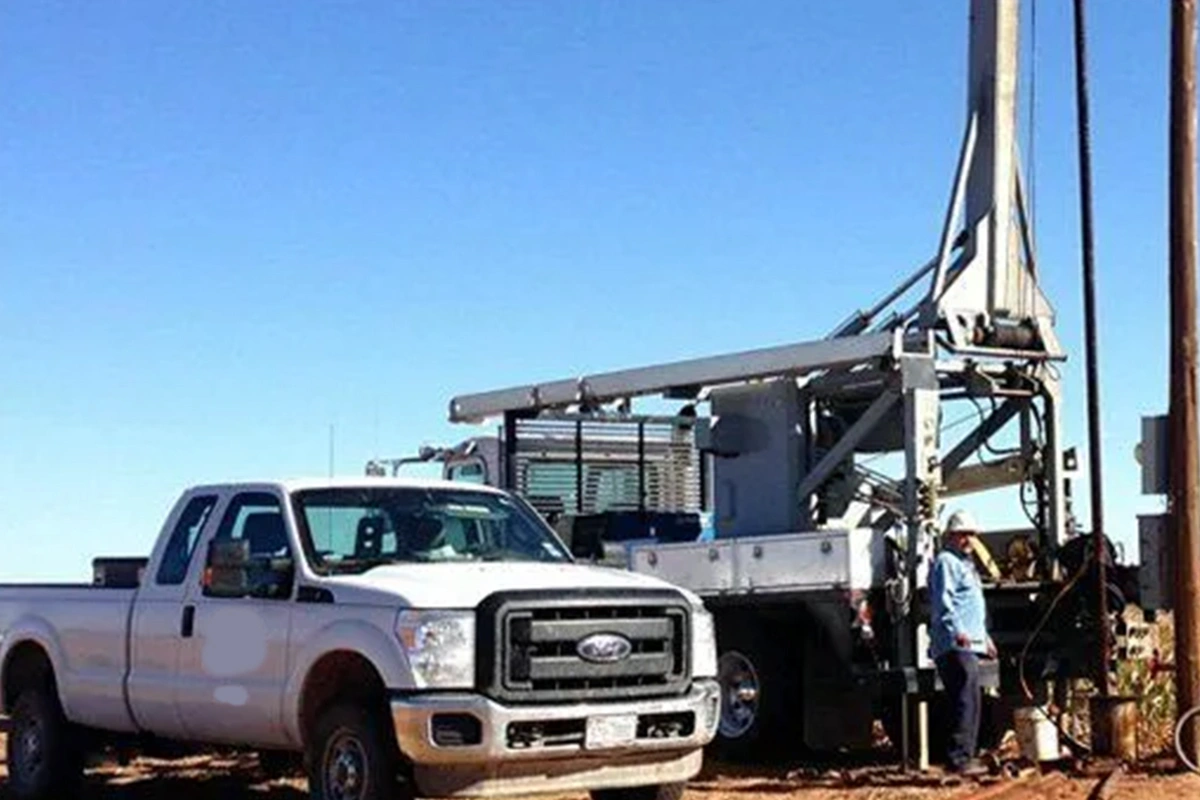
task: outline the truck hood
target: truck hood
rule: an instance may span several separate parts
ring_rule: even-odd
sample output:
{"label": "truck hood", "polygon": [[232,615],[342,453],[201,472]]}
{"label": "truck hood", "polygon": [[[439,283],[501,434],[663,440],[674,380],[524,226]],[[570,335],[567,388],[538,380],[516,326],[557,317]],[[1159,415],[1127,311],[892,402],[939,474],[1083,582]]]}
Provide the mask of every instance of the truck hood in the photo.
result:
{"label": "truck hood", "polygon": [[655,578],[617,569],[576,564],[556,564],[510,562],[401,564],[376,567],[361,575],[329,577],[328,583],[392,594],[404,605],[413,608],[472,609],[494,592],[517,590],[594,589],[674,589],[687,597],[694,606],[700,603],[691,593]]}

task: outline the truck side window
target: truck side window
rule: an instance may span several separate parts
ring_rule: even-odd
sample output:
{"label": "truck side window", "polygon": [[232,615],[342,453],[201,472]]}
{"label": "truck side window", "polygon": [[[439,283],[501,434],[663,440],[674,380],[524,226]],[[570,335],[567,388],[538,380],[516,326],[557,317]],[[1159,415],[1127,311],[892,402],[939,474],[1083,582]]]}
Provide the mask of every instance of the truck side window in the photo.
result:
{"label": "truck side window", "polygon": [[214,539],[249,540],[251,557],[287,557],[290,551],[279,499],[273,494],[265,492],[246,492],[235,495],[223,517]]}
{"label": "truck side window", "polygon": [[471,461],[451,466],[448,471],[448,479],[452,481],[480,484],[486,483],[484,466],[481,461]]}
{"label": "truck side window", "polygon": [[161,585],[180,585],[185,580],[188,569],[199,535],[215,506],[217,499],[215,495],[194,496],[185,507],[172,533],[165,550],[156,577],[156,584]]}
{"label": "truck side window", "polygon": [[286,599],[290,596],[292,581],[291,553],[279,498],[270,492],[242,492],[233,498],[223,516],[213,540],[245,540],[249,546],[249,555],[255,563],[247,570],[251,596],[263,599]]}

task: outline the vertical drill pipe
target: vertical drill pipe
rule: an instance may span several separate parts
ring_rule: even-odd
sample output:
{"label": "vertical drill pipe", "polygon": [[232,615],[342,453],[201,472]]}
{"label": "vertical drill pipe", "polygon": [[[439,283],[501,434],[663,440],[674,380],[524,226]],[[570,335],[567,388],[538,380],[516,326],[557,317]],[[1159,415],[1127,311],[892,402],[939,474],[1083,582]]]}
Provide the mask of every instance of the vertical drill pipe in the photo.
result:
{"label": "vertical drill pipe", "polygon": [[516,412],[508,411],[504,413],[503,436],[503,484],[502,488],[508,491],[516,491],[517,476],[518,418]]}
{"label": "vertical drill pipe", "polygon": [[647,494],[645,460],[646,456],[645,445],[645,421],[640,421],[637,428],[638,466],[638,493],[639,497],[638,508],[639,512],[644,514],[646,510],[646,496]]}
{"label": "vertical drill pipe", "polygon": [[575,510],[577,515],[582,515],[584,506],[584,491],[583,420],[576,420],[575,431],[575,491],[576,497]]}
{"label": "vertical drill pipe", "polygon": [[1108,696],[1110,688],[1108,669],[1110,658],[1110,644],[1107,627],[1108,613],[1102,485],[1102,444],[1100,426],[1098,351],[1096,322],[1090,137],[1084,4],[1084,0],[1074,0],[1074,23],[1076,92],[1081,215],[1088,427],[1089,435],[1089,473],[1093,542],[1098,586],[1097,609],[1099,626],[1099,687],[1101,696]]}
{"label": "vertical drill pipe", "polygon": [[[1200,503],[1198,499],[1197,410],[1196,255],[1197,241],[1196,200],[1197,119],[1196,96],[1196,0],[1173,0],[1171,23],[1170,147],[1170,367],[1169,442],[1170,518],[1176,543],[1175,649],[1178,708],[1180,716],[1200,703],[1200,633],[1197,629],[1200,600]],[[1194,724],[1186,724],[1180,732],[1180,751],[1195,763],[1200,755]]]}

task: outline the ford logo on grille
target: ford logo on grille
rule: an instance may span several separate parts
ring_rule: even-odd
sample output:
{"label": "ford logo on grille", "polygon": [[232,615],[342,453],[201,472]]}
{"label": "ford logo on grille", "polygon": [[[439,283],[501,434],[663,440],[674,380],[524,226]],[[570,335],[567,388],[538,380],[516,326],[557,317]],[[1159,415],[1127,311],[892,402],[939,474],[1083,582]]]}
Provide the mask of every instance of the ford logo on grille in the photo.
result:
{"label": "ford logo on grille", "polygon": [[633,648],[632,642],[624,636],[610,633],[596,633],[581,639],[576,646],[576,652],[582,659],[594,663],[613,663],[621,661],[629,657]]}

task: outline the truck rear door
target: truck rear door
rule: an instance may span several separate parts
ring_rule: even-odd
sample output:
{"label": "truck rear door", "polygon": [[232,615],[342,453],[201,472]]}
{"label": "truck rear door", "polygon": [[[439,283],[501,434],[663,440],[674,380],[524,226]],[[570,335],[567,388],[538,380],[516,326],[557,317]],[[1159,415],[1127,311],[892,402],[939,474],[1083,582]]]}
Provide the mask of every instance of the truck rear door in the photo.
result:
{"label": "truck rear door", "polygon": [[[182,642],[175,700],[188,739],[199,741],[240,743],[264,746],[285,746],[289,743],[283,726],[282,699],[288,668],[288,646],[295,572],[283,579],[266,581],[270,586],[257,585],[249,597],[219,597],[202,582],[189,582],[182,612],[189,618]],[[275,489],[237,492],[230,500],[213,535],[205,540],[199,559],[208,558],[208,542],[215,540],[246,540],[252,557],[285,561],[298,555],[291,548],[282,511],[283,498]]]}

